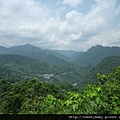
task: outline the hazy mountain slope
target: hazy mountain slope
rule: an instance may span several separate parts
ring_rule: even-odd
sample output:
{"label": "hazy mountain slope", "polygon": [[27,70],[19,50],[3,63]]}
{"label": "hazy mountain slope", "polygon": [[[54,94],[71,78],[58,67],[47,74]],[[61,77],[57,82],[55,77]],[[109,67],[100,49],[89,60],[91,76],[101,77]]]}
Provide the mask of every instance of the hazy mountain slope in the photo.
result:
{"label": "hazy mountain slope", "polygon": [[2,46],[0,46],[0,54],[7,54],[8,52],[8,48],[6,48]]}
{"label": "hazy mountain slope", "polygon": [[104,47],[100,45],[99,45],[92,47],[85,52],[80,52],[69,50],[58,50],[54,51],[50,50],[45,50],[41,49],[38,47],[33,46],[28,44],[25,45],[17,46],[9,48],[0,47],[0,54],[16,54],[30,57],[36,59],[41,60],[45,62],[51,63],[58,66],[63,67],[71,67],[75,66],[73,63],[78,65],[82,67],[86,67],[90,66],[92,67],[96,65],[106,57],[111,56],[120,56],[120,47]]}
{"label": "hazy mountain slope", "polygon": [[82,86],[83,88],[88,84],[96,84],[98,81],[97,77],[97,73],[101,74],[105,74],[108,73],[117,67],[120,66],[120,56],[110,56],[112,57],[107,57],[105,58],[99,63],[88,72],[86,74],[79,83],[79,86]]}
{"label": "hazy mountain slope", "polygon": [[[4,78],[9,80],[10,81],[14,82],[24,80],[29,80],[34,78],[34,77],[38,80],[43,81],[41,82],[46,82],[55,84],[59,85],[62,84],[66,84],[70,83],[71,84],[77,81],[79,81],[79,76],[80,78],[81,74],[77,68],[72,67],[68,68],[69,67],[63,67],[59,68],[58,66],[55,66],[51,64],[27,57],[19,55],[9,54],[3,54],[5,55],[0,55],[0,78],[2,79]],[[51,77],[49,76],[54,75]]]}
{"label": "hazy mountain slope", "polygon": [[42,49],[38,47],[32,46],[34,45],[26,44],[24,45],[22,45],[9,48],[12,50],[16,50],[27,51],[31,51],[29,52],[33,51],[37,51],[35,52],[42,51]]}
{"label": "hazy mountain slope", "polygon": [[59,72],[59,70],[57,66],[54,66],[48,63],[42,62],[41,61],[26,57],[19,55],[10,55],[6,54],[4,55],[0,55],[0,71],[1,69],[0,73],[1,71],[0,75],[3,77],[9,76],[13,75],[11,76],[14,77],[14,75],[18,77],[23,76],[27,76],[25,75],[30,76],[32,74],[39,74],[52,73],[56,74],[55,73]]}
{"label": "hazy mountain slope", "polygon": [[[19,55],[12,55],[6,54],[4,55],[0,55],[0,65],[2,66],[11,67],[9,68],[16,70],[14,69],[19,70],[20,68],[20,70],[22,69],[28,71],[35,72],[44,73],[48,72],[48,73],[53,71],[53,72],[57,71],[58,67],[48,63],[40,61],[40,60],[33,59],[28,57],[26,57]],[[18,69],[17,67],[18,65]]]}
{"label": "hazy mountain slope", "polygon": [[58,52],[69,58],[73,61],[78,58],[79,55],[79,57],[85,52],[81,52],[70,50],[55,50]]}
{"label": "hazy mountain slope", "polygon": [[60,58],[69,62],[73,62],[72,61],[70,58],[63,54],[58,52],[58,51],[51,50],[45,49],[47,50],[43,50],[47,53],[52,54],[59,58]]}
{"label": "hazy mountain slope", "polygon": [[95,66],[96,65],[106,57],[111,56],[120,56],[120,47],[105,47],[98,45],[93,47],[89,49],[87,50],[89,51],[85,52],[82,56],[79,56],[79,58],[75,60],[76,63],[81,66]]}
{"label": "hazy mountain slope", "polygon": [[25,45],[17,46],[9,48],[0,47],[1,51],[0,54],[16,54],[30,57],[35,59],[42,60],[42,61],[50,63],[61,67],[66,66],[70,66],[68,67],[73,66],[75,66],[71,63],[66,61],[65,59],[68,59],[62,55],[60,56],[59,52],[58,54],[59,54],[58,56],[56,52],[56,56],[53,52],[53,55],[52,52],[49,53],[44,50],[41,49],[37,47],[27,44]]}

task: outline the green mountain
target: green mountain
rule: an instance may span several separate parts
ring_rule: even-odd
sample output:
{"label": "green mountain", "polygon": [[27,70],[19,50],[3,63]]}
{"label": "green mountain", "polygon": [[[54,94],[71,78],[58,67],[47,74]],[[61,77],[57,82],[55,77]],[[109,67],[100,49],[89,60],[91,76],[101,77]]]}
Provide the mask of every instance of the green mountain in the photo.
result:
{"label": "green mountain", "polygon": [[114,70],[116,67],[120,66],[120,56],[110,56],[112,57],[107,57],[105,58],[99,63],[85,74],[82,78],[83,79],[79,81],[78,86],[82,86],[81,90],[82,89],[84,89],[84,87],[88,84],[97,84],[98,81],[97,76],[98,72],[100,74],[104,74],[109,73],[109,72]]}
{"label": "green mountain", "polygon": [[9,48],[0,47],[0,54],[16,54],[24,56],[28,56],[28,57],[40,60],[46,62],[56,65],[60,67],[67,66],[74,66],[72,63],[71,64],[69,58],[66,57],[61,54],[56,52],[56,53],[49,50],[49,52],[45,50],[41,49],[38,47],[33,46],[29,44],[27,44],[25,45],[17,46]]}
{"label": "green mountain", "polygon": [[[48,63],[44,62],[34,59],[26,57],[19,55],[7,54],[3,54],[5,55],[0,55],[0,77],[7,77],[11,78],[11,76],[15,78],[16,79],[18,79],[18,77],[20,77],[19,79],[23,78],[28,77],[28,78],[31,77],[35,77],[36,73],[38,75],[44,74],[48,74],[53,73],[55,74],[59,72],[59,71],[58,67]],[[15,77],[16,75],[16,78]]]}
{"label": "green mountain", "polygon": [[71,62],[76,61],[74,60],[78,58],[78,55],[80,58],[81,54],[82,56],[84,52],[77,51],[71,50],[56,50],[57,52],[71,59],[73,61]]}
{"label": "green mountain", "polygon": [[78,56],[80,57],[76,59],[75,62],[77,64],[81,66],[94,66],[98,64],[100,62],[106,57],[113,56],[120,56],[120,47],[104,47],[100,45],[96,45],[98,46],[90,47],[92,48],[88,49],[88,51],[83,54],[84,55]]}
{"label": "green mountain", "polygon": [[76,65],[79,65],[81,67],[94,67],[96,65],[106,57],[113,56],[120,56],[120,47],[104,47],[100,45],[99,45],[92,47],[85,52],[81,52],[69,50],[48,50],[41,49],[38,47],[33,46],[29,44],[25,44],[27,45],[22,45],[9,48],[7,48],[0,46],[0,54],[16,54],[24,56],[28,56],[28,57],[32,58],[46,62],[56,65],[60,67],[76,67]]}
{"label": "green mountain", "polygon": [[49,54],[52,54],[57,57],[69,62],[72,62],[72,59],[65,55],[57,51],[45,49],[44,51]]}
{"label": "green mountain", "polygon": [[[55,51],[48,50],[44,50],[37,47],[27,44],[25,45],[12,47],[10,48],[0,47],[0,54],[6,54],[0,56],[0,72],[1,70],[0,77],[2,78],[6,77],[6,79],[10,79],[13,78],[15,82],[16,81],[20,80],[20,78],[27,79],[36,78],[45,82],[51,83],[59,85],[64,84],[71,84],[76,85],[76,83],[80,83],[81,89],[83,89],[82,84],[86,85],[89,81],[92,83],[96,83],[96,75],[97,73],[101,73],[102,70],[104,74],[107,70],[110,70],[106,67],[111,67],[110,71],[115,67],[119,65],[118,62],[114,63],[112,62],[118,60],[113,57],[114,56],[118,55],[119,58],[120,54],[120,48],[118,47],[105,47],[98,45],[91,48],[86,52],[82,53],[76,53],[75,55],[79,54],[79,62],[77,58],[76,60],[77,62],[76,63],[81,66],[77,66],[73,64],[74,63],[68,62],[69,58]],[[70,51],[66,51],[66,54],[69,53],[69,57],[70,57]],[[99,69],[98,64],[101,68],[101,65],[103,69]],[[106,58],[106,56],[111,58]],[[104,66],[103,62],[105,62]],[[109,57],[112,56],[113,58]],[[107,59],[103,60],[105,58]],[[71,55],[72,57],[72,52]]]}
{"label": "green mountain", "polygon": [[[74,114],[78,116],[80,114],[94,114],[99,115],[95,117],[100,119],[100,115],[102,119],[105,114],[110,115],[114,114],[119,116],[120,112],[120,67],[119,67],[114,71],[110,72],[109,74],[99,75],[99,84],[95,85],[88,85],[81,95],[79,92],[68,92],[65,90],[60,88],[60,87],[50,84],[45,84],[38,81],[34,79],[29,81],[23,81],[14,83],[10,83],[10,82],[4,79],[2,81],[0,78],[0,112],[2,120],[7,120],[8,118],[8,113],[9,115],[9,119],[13,119],[13,117],[20,119],[26,116],[26,114],[29,114],[31,119],[28,120],[37,119],[38,119],[39,115],[44,114],[42,119],[47,119],[56,120],[56,118],[60,120],[61,120],[66,119],[68,120],[68,115],[72,118],[71,114]],[[60,119],[57,117],[61,114],[65,114],[64,118],[60,116]],[[44,116],[44,115],[48,115],[46,114],[52,114],[51,119],[50,116]],[[21,116],[20,114],[25,114],[25,116]],[[82,117],[86,118],[86,115]],[[106,118],[108,117],[110,116],[106,116]],[[74,119],[76,118],[75,116]]]}
{"label": "green mountain", "polygon": [[0,54],[7,54],[8,52],[8,48],[6,48],[2,46],[0,46]]}
{"label": "green mountain", "polygon": [[2,79],[4,78],[12,82],[14,82],[24,80],[29,80],[34,78],[43,82],[52,83],[57,85],[64,84],[71,84],[77,81],[79,81],[79,76],[80,78],[81,74],[78,69],[70,66],[71,67],[61,67],[61,68],[57,66],[50,64],[46,62],[42,62],[42,61],[27,57],[19,55],[9,54],[3,54],[5,55],[0,55],[0,78]]}

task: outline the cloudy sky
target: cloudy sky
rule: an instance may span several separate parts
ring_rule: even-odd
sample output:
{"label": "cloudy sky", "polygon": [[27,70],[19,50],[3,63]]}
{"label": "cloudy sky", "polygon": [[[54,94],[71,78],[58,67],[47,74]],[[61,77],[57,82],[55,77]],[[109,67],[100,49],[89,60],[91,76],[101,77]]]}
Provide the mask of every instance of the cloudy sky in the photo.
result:
{"label": "cloudy sky", "polygon": [[23,45],[28,43],[42,48],[53,49],[75,50],[80,51],[85,51],[92,46],[99,44],[105,46],[120,46],[120,0],[0,0],[0,46],[9,47],[19,45]]}

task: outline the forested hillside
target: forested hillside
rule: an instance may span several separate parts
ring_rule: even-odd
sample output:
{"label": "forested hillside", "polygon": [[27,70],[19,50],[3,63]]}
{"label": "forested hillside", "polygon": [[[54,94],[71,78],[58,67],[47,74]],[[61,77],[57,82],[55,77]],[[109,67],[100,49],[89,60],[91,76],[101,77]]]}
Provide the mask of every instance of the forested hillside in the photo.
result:
{"label": "forested hillside", "polygon": [[82,86],[81,89],[82,91],[84,89],[87,84],[97,84],[98,80],[97,78],[97,74],[106,74],[110,72],[115,68],[118,66],[120,66],[120,56],[110,56],[112,57],[107,57],[103,59],[103,60],[90,70],[84,75],[81,81],[79,81],[78,86]]}
{"label": "forested hillside", "polygon": [[19,114],[118,114],[120,110],[120,103],[119,101],[120,97],[119,93],[120,85],[120,58],[119,47],[107,47],[97,46],[93,47],[86,52],[81,53],[77,53],[74,57],[78,54],[82,57],[78,60],[84,60],[78,65],[76,65],[77,62],[73,63],[67,61],[71,60],[67,56],[63,56],[68,53],[68,56],[72,58],[72,52],[70,55],[69,51],[62,55],[54,51],[47,50],[43,50],[34,46],[27,44],[27,45],[8,48],[0,47],[0,63],[0,113],[5,114],[12,114],[10,113]]}
{"label": "forested hillside", "polygon": [[66,90],[68,86],[69,88],[75,85],[75,86],[76,91],[83,91],[83,90],[87,84],[91,83],[92,84],[96,84],[97,82],[97,76],[96,78],[97,73],[107,73],[114,69],[115,67],[120,66],[120,56],[113,56],[105,58],[105,59],[94,67],[93,68],[87,67],[84,68],[80,67],[76,68],[69,66],[71,67],[64,67],[60,68],[51,64],[34,59],[33,59],[19,55],[14,55],[6,54],[4,55],[0,55],[0,78],[2,79],[4,78],[12,82],[21,81],[21,79],[26,80],[34,79],[34,78],[41,82],[50,83],[61,86],[64,88],[66,85]]}
{"label": "forested hillside", "polygon": [[120,96],[120,67],[119,67],[109,74],[99,75],[98,78],[99,81],[97,85],[92,85],[92,84],[87,86],[82,94],[75,92],[69,92],[67,93],[58,87],[48,84],[44,84],[35,80],[27,81],[23,81],[25,82],[11,84],[11,83],[5,80],[0,80],[0,113],[8,114],[12,113],[17,114],[46,114],[120,114],[120,100],[119,102]]}
{"label": "forested hillside", "polygon": [[79,76],[80,78],[81,74],[77,68],[71,66],[65,67],[60,67],[50,64],[49,63],[27,57],[19,55],[9,54],[3,54],[5,55],[0,55],[0,71],[1,69],[0,76],[1,78],[5,78],[12,82],[19,81],[26,79],[27,80],[32,79],[34,78],[43,82],[50,82],[54,84],[71,84],[77,81],[79,81]]}
{"label": "forested hillside", "polygon": [[93,67],[103,60],[105,57],[114,56],[120,56],[120,47],[104,47],[100,45],[94,46],[89,49],[85,52],[72,51],[68,50],[51,50],[45,49],[45,50],[35,46],[28,44],[24,44],[26,45],[23,45],[7,48],[0,46],[0,54],[16,54],[29,57],[32,58],[43,61],[43,62],[47,62],[54,65],[61,67],[76,67],[76,65],[80,67]]}
{"label": "forested hillside", "polygon": [[59,53],[58,54],[53,51],[54,52],[50,51],[48,53],[48,51],[41,49],[37,47],[33,46],[29,44],[24,45],[18,46],[17,46],[9,48],[0,47],[0,54],[16,54],[29,57],[32,58],[43,61],[43,62],[47,62],[60,67],[67,66],[74,66],[71,62],[70,64],[70,59],[65,56],[64,56]]}
{"label": "forested hillside", "polygon": [[56,66],[50,65],[52,64],[46,63],[41,61],[26,57],[19,55],[14,55],[6,54],[4,55],[0,55],[0,71],[1,69],[0,76],[1,78],[5,78],[13,81],[17,81],[21,79],[21,78],[26,79],[30,79],[31,77],[35,77],[36,74],[40,75],[42,74],[46,74],[47,72],[47,74],[51,73],[58,74],[59,72],[58,67]]}
{"label": "forested hillside", "polygon": [[87,50],[88,51],[78,57],[75,61],[75,63],[81,66],[85,66],[83,67],[88,66],[92,66],[92,67],[96,65],[100,62],[106,57],[113,56],[120,56],[120,47],[104,47],[100,45],[96,45],[98,46],[94,46]]}

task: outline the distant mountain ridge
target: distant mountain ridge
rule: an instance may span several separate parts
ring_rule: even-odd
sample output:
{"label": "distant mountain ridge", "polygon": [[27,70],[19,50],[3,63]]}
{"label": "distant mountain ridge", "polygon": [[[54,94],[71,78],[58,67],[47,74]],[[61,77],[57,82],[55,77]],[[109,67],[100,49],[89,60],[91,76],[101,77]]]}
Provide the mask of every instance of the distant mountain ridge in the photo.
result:
{"label": "distant mountain ridge", "polygon": [[[97,76],[96,78],[97,73],[106,73],[113,70],[115,67],[120,66],[120,55],[117,53],[116,53],[116,49],[112,51],[112,54],[115,53],[119,55],[117,56],[111,56],[103,58],[100,62],[95,65],[95,64],[91,67],[87,66],[85,67],[75,66],[71,63],[67,62],[67,64],[65,63],[62,63],[63,67],[60,68],[60,67],[54,65],[47,62],[43,62],[42,60],[39,60],[28,57],[24,55],[13,54],[13,52],[14,51],[14,52],[18,53],[18,51],[22,53],[22,52],[29,53],[28,56],[30,53],[28,48],[25,52],[25,50],[14,50],[12,51],[8,48],[0,47],[0,51],[1,49],[5,50],[4,49],[7,51],[3,51],[7,53],[9,49],[9,54],[6,54],[0,55],[0,79],[4,78],[9,80],[13,82],[18,81],[21,79],[24,80],[24,77],[26,80],[26,75],[29,80],[29,75],[32,79],[35,75],[36,76],[39,78],[38,76],[42,74],[53,74],[56,76],[52,79],[51,83],[60,85],[61,84],[68,84],[66,83],[74,84],[74,83],[78,85],[76,87],[82,91],[87,84],[96,84],[97,82]],[[107,47],[97,46],[90,49],[94,50],[94,51],[98,52],[100,48],[105,49]],[[53,63],[56,56],[52,57],[52,54],[47,54],[49,59],[47,59]],[[57,59],[58,65],[60,65],[62,61],[63,62],[63,60],[59,62]],[[38,48],[38,52],[35,54],[37,55],[39,54],[40,56],[40,52]],[[85,54],[85,56],[87,52],[91,52],[91,50],[90,51],[88,50]],[[96,49],[96,47],[100,47],[98,49],[98,51]],[[115,48],[119,49],[119,47],[114,47]],[[108,47],[108,48],[112,48],[112,47]],[[37,48],[35,48],[36,50],[37,52]],[[33,51],[34,50],[30,51],[33,52]],[[93,54],[96,55],[96,54],[97,53]],[[63,65],[66,64],[66,66]]]}
{"label": "distant mountain ridge", "polygon": [[72,60],[73,63],[78,57],[79,56],[83,55],[85,52],[76,51],[70,50],[56,50],[57,52],[65,56],[66,56]]}
{"label": "distant mountain ridge", "polygon": [[13,47],[7,48],[0,46],[0,54],[16,54],[30,57],[31,58],[32,58],[44,61],[45,62],[52,63],[50,64],[56,65],[60,67],[77,67],[75,66],[82,67],[93,67],[103,60],[105,57],[114,56],[120,56],[120,47],[104,47],[100,45],[97,45],[92,47],[85,52],[82,52],[70,50],[51,50],[45,49],[45,50],[38,47],[32,46],[34,45],[27,44],[26,45],[22,45]]}
{"label": "distant mountain ridge", "polygon": [[26,45],[23,45],[11,47],[9,49],[13,50],[17,50],[30,51],[37,51],[35,52],[40,51],[42,51],[42,49],[33,45],[28,44],[24,44]]}
{"label": "distant mountain ridge", "polygon": [[60,53],[57,51],[45,49],[44,51],[49,54],[52,54],[57,57],[67,61],[70,62],[72,62],[72,59],[65,55],[61,53]]}
{"label": "distant mountain ridge", "polygon": [[1,56],[3,54],[16,54],[30,57],[31,58],[32,58],[44,61],[45,62],[47,62],[61,67],[66,66],[75,66],[71,63],[70,62],[71,60],[65,56],[61,55],[63,54],[58,53],[58,54],[51,51],[49,51],[49,52],[38,47],[33,46],[29,44],[25,44],[27,45],[22,45],[8,48],[2,47],[0,47],[0,52]]}
{"label": "distant mountain ridge", "polygon": [[106,57],[115,56],[120,56],[120,47],[104,47],[100,45],[96,45],[98,46],[94,46],[87,50],[88,51],[78,57],[75,61],[75,63],[83,67],[84,66],[94,66],[98,64],[100,62]]}

